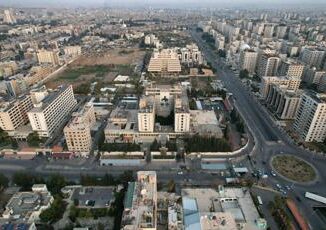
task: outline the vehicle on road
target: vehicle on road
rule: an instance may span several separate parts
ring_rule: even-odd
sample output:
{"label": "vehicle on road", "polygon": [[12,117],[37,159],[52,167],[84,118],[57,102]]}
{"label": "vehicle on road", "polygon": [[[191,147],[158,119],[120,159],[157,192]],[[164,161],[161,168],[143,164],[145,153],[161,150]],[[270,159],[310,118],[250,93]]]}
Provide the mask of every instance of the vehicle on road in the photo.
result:
{"label": "vehicle on road", "polygon": [[259,205],[263,205],[263,204],[262,200],[260,196],[257,196],[257,198]]}
{"label": "vehicle on road", "polygon": [[273,171],[271,171],[271,175],[274,177],[276,177],[276,173]]}
{"label": "vehicle on road", "polygon": [[184,172],[180,171],[176,174],[181,175],[183,175],[183,173]]}

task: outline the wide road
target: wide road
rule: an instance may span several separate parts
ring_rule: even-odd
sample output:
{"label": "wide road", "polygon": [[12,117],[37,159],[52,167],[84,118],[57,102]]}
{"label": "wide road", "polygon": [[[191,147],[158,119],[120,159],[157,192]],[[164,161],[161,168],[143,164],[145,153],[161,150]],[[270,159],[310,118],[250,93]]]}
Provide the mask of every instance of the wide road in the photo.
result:
{"label": "wide road", "polygon": [[324,157],[305,150],[297,146],[288,136],[283,130],[279,128],[271,118],[266,109],[262,106],[251,92],[243,85],[241,81],[225,64],[223,60],[217,56],[216,51],[212,50],[201,38],[201,34],[192,29],[191,34],[194,39],[203,53],[207,61],[211,63],[213,67],[217,70],[217,79],[222,80],[227,90],[233,94],[235,99],[235,105],[237,109],[242,116],[244,120],[255,140],[255,147],[251,153],[256,163],[253,168],[269,173],[271,170],[270,161],[273,156],[280,154],[291,154],[300,157],[309,162],[318,170],[318,178],[313,184],[300,184],[290,182],[280,177],[266,179],[267,184],[275,188],[275,184],[291,185],[295,188],[287,195],[295,199],[299,197],[303,202],[296,202],[300,209],[307,218],[312,229],[318,229],[325,224],[313,210],[311,206],[322,205],[310,201],[303,197],[306,191],[314,192],[326,197],[326,160]]}

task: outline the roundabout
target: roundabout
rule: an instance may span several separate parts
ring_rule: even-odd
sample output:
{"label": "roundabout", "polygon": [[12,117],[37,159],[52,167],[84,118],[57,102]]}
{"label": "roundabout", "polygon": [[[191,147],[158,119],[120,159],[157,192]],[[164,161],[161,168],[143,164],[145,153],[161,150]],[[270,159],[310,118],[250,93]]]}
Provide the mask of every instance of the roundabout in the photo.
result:
{"label": "roundabout", "polygon": [[271,160],[271,165],[274,170],[280,175],[286,179],[298,183],[310,183],[316,180],[317,176],[317,173],[315,168],[309,163],[302,159],[295,156],[289,155],[276,155],[278,156],[274,156]]}

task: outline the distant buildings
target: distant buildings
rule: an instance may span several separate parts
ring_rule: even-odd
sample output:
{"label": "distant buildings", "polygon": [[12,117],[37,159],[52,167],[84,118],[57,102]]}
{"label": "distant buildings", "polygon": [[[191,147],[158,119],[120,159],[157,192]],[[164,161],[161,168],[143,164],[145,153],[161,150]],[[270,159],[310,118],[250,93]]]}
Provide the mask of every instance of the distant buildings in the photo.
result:
{"label": "distant buildings", "polygon": [[59,59],[58,51],[46,50],[42,49],[44,50],[39,50],[37,53],[37,58],[39,63],[42,64],[50,64],[56,66],[60,64]]}
{"label": "distant buildings", "polygon": [[324,59],[325,55],[325,50],[323,50],[307,47],[309,48],[304,48],[302,52],[301,53],[301,60],[307,65],[311,67],[321,68],[323,59]]}
{"label": "distant buildings", "polygon": [[69,151],[76,152],[86,155],[88,155],[91,150],[92,146],[91,128],[95,124],[96,120],[93,105],[90,103],[88,103],[78,110],[79,111],[73,113],[70,122],[66,125],[64,129],[64,133],[67,145]]}
{"label": "distant buildings", "polygon": [[7,10],[4,10],[4,14],[3,21],[8,24],[15,24],[17,22],[15,17],[11,9]]}
{"label": "distant buildings", "polygon": [[70,57],[75,57],[81,54],[82,50],[81,52],[81,47],[79,46],[68,46],[64,48],[64,51],[65,55],[72,56]]}
{"label": "distant buildings", "polygon": [[45,92],[39,95],[37,102],[35,104],[33,109],[28,112],[28,116],[32,127],[32,130],[37,132],[41,137],[49,137],[56,130],[62,126],[67,119],[67,118],[76,106],[77,102],[74,96],[72,86],[64,86],[54,91],[49,93]]}
{"label": "distant buildings", "polygon": [[301,102],[297,112],[293,126],[295,133],[299,135],[300,139],[306,142],[323,142],[326,137],[326,95],[322,94],[317,94],[313,92],[305,92],[301,97]]}
{"label": "distant buildings", "polygon": [[181,67],[179,59],[177,54],[174,50],[170,49],[165,49],[161,51],[154,51],[154,52],[150,60],[149,66],[148,67],[148,71],[154,73],[170,75],[177,74],[181,71]]}
{"label": "distant buildings", "polygon": [[10,62],[0,62],[0,77],[8,77],[13,75],[17,72],[18,68],[18,67],[17,63],[13,61],[8,61]]}

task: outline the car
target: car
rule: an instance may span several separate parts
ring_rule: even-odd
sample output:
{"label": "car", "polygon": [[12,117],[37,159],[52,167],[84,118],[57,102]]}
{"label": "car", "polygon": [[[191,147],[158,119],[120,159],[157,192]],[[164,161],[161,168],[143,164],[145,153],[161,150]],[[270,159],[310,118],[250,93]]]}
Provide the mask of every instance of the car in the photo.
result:
{"label": "car", "polygon": [[284,187],[288,190],[291,190],[291,187],[288,185],[287,185]]}
{"label": "car", "polygon": [[176,174],[181,175],[183,175],[183,173],[184,172],[180,171]]}
{"label": "car", "polygon": [[282,189],[282,186],[280,184],[276,184],[276,186],[278,189]]}
{"label": "car", "polygon": [[271,171],[271,175],[275,177],[276,177],[276,173],[273,171]]}

